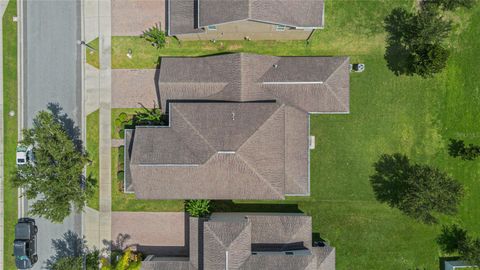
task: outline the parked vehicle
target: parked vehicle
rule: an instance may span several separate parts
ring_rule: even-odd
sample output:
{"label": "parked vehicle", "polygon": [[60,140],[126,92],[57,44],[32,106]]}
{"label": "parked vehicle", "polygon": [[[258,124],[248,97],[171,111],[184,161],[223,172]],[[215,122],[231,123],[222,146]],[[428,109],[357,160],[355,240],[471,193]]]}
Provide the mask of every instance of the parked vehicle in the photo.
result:
{"label": "parked vehicle", "polygon": [[30,147],[26,147],[24,146],[19,144],[18,146],[17,144],[16,155],[16,164],[19,165],[24,165],[28,163],[33,163],[34,160],[33,151],[32,152],[33,147],[29,146]]}
{"label": "parked vehicle", "polygon": [[20,218],[15,226],[14,254],[15,258],[16,267],[19,269],[28,269],[32,267],[38,260],[37,251],[37,235],[38,229],[35,224],[35,220],[31,218]]}

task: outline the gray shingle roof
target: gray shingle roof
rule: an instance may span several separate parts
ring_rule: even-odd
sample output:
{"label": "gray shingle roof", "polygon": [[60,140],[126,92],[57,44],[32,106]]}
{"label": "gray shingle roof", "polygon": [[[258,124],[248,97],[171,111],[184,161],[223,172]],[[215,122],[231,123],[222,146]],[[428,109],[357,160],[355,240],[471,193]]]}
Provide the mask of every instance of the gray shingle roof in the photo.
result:
{"label": "gray shingle roof", "polygon": [[253,20],[298,27],[323,27],[323,0],[199,0],[199,26],[206,26],[241,20]]}
{"label": "gray shingle roof", "polygon": [[307,195],[309,191],[308,174],[308,112],[348,112],[349,96],[349,80],[348,57],[280,57],[246,54],[228,54],[216,56],[193,58],[162,58],[159,78],[160,102],[163,109],[169,111],[170,127],[137,127],[130,157],[131,186],[139,199],[283,199],[286,194]]}
{"label": "gray shingle roof", "polygon": [[203,32],[203,29],[196,27],[196,20],[197,8],[196,4],[197,0],[168,0],[167,3],[168,16],[167,17],[167,30],[169,35],[185,34],[194,33],[198,33]]}
{"label": "gray shingle roof", "polygon": [[174,58],[165,57],[161,59],[159,82],[160,94],[160,104],[165,110],[167,101],[172,100],[196,99],[211,100],[245,101],[262,100],[279,100],[288,105],[293,106],[306,112],[349,112],[349,57],[280,57],[238,53],[205,57],[196,57]]}
{"label": "gray shingle roof", "polygon": [[171,122],[172,127],[136,127],[130,166],[134,189],[137,197],[144,199],[195,199],[199,198],[222,199],[242,198],[247,199],[283,199],[285,192],[285,106],[272,102],[268,103],[172,103]]}

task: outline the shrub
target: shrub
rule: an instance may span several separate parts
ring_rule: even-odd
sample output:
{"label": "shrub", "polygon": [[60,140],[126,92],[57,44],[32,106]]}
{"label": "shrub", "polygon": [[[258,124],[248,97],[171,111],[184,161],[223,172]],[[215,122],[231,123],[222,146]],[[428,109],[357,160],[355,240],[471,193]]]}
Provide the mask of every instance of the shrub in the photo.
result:
{"label": "shrub", "polygon": [[117,174],[117,179],[120,181],[124,181],[124,171],[122,170],[120,171],[118,171]]}
{"label": "shrub", "polygon": [[118,117],[117,119],[115,119],[114,123],[116,127],[120,128],[121,127],[123,123],[122,122]]}
{"label": "shrub", "polygon": [[120,146],[118,149],[118,161],[119,163],[123,163],[125,159],[124,158],[125,153],[124,148],[124,146]]}
{"label": "shrub", "polygon": [[156,23],[156,25],[150,28],[143,32],[144,33],[140,36],[152,44],[152,46],[157,47],[155,48],[159,49],[164,47],[166,42],[165,37],[165,35],[164,31],[160,30],[160,28]]}
{"label": "shrub", "polygon": [[188,213],[193,217],[207,217],[211,213],[211,209],[210,200],[187,200],[185,203],[185,208]]}
{"label": "shrub", "polygon": [[118,132],[120,139],[124,139],[125,137],[125,131],[123,127],[119,130],[119,134]]}
{"label": "shrub", "polygon": [[119,114],[118,118],[121,122],[125,122],[127,120],[128,116],[125,112],[123,112]]}

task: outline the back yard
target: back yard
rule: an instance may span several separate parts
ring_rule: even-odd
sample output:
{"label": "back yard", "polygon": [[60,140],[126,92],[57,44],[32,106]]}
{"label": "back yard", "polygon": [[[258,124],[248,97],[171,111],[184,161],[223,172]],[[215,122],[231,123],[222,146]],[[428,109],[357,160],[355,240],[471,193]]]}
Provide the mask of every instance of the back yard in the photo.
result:
{"label": "back yard", "polygon": [[[201,55],[229,51],[241,51],[280,55],[349,55],[352,62],[366,63],[366,71],[361,74],[351,74],[350,115],[319,115],[311,117],[311,133],[317,137],[317,147],[312,153],[311,164],[312,196],[307,198],[289,198],[286,205],[297,204],[300,210],[313,217],[315,231],[337,248],[337,268],[342,269],[438,269],[439,260],[443,255],[434,240],[440,232],[441,224],[459,223],[474,235],[480,236],[480,161],[463,161],[451,158],[446,151],[449,138],[463,139],[467,143],[480,144],[480,126],[477,119],[480,114],[480,87],[477,80],[480,76],[480,69],[476,68],[480,46],[480,4],[469,11],[462,10],[446,15],[455,21],[455,29],[449,43],[452,54],[444,72],[431,79],[424,79],[417,77],[397,77],[388,70],[384,58],[384,42],[383,19],[396,5],[414,9],[414,1],[406,0],[347,1],[331,0],[326,2],[326,29],[316,32],[309,43],[301,42],[201,42],[179,42],[172,40],[166,48],[158,51],[136,37],[113,37],[113,67],[118,68],[153,68],[159,55]],[[465,184],[467,192],[458,214],[452,217],[440,217],[440,225],[424,225],[375,200],[368,178],[373,172],[372,164],[382,153],[404,152],[415,162],[432,165],[444,170]],[[124,56],[129,47],[133,49],[133,56],[131,60]],[[123,204],[113,199],[114,208],[123,208]],[[172,204],[173,208],[178,209],[179,204]],[[168,208],[168,204],[164,204],[160,209]],[[96,61],[93,54],[89,61]]]}

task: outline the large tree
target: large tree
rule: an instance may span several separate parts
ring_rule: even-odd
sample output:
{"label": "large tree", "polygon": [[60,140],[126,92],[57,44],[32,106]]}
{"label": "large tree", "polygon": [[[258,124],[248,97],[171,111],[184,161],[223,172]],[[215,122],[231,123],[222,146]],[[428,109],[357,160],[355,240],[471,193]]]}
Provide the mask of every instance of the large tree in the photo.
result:
{"label": "large tree", "polygon": [[34,161],[18,167],[13,183],[15,187],[21,187],[25,189],[25,194],[28,199],[35,199],[30,210],[30,214],[44,217],[54,222],[62,222],[71,212],[73,207],[78,211],[82,210],[88,197],[92,194],[93,190],[92,180],[83,176],[83,169],[89,161],[87,154],[80,145],[76,145],[75,139],[70,137],[60,118],[51,112],[41,111],[34,119],[32,128],[23,130],[23,140],[21,144],[33,147]]}
{"label": "large tree", "polygon": [[393,9],[391,13],[385,19],[385,29],[388,33],[387,38],[387,47],[385,55],[388,67],[397,75],[410,75],[417,74],[423,77],[430,77],[439,72],[445,67],[449,54],[447,50],[443,47],[443,42],[448,36],[451,29],[451,25],[450,21],[446,21],[433,6],[427,5],[417,13],[413,13],[401,8]]}
{"label": "large tree", "polygon": [[408,158],[404,155],[396,153],[392,155],[382,155],[379,161],[374,164],[375,174],[371,176],[370,180],[377,200],[386,203],[392,207],[397,208],[409,216],[427,223],[431,223],[436,221],[433,213],[454,214],[457,210],[457,206],[464,194],[463,187],[460,183],[443,172],[425,165],[411,164]]}
{"label": "large tree", "polygon": [[480,238],[474,238],[469,235],[466,230],[455,224],[443,227],[442,232],[437,238],[437,242],[442,250],[444,252],[448,254],[459,254],[462,259],[474,265],[480,265]]}

